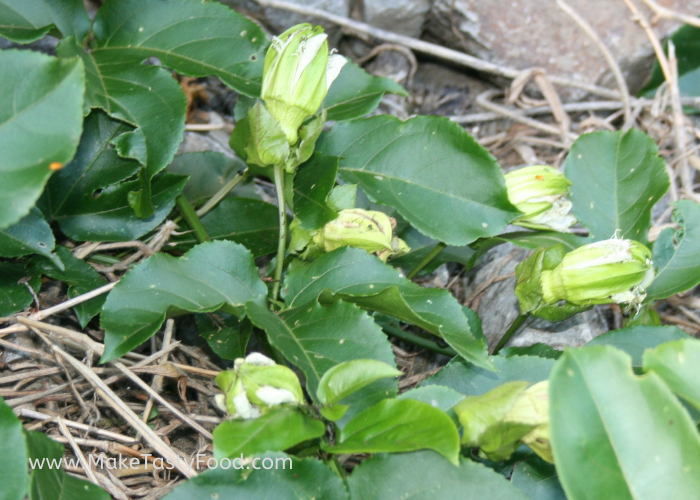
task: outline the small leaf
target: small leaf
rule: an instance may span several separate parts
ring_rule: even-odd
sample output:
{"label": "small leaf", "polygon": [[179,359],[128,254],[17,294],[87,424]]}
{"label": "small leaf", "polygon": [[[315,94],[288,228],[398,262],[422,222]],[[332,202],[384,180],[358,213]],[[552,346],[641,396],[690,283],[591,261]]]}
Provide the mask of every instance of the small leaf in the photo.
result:
{"label": "small leaf", "polygon": [[648,372],[652,371],[660,377],[670,388],[676,394],[700,410],[700,341],[692,338],[688,338],[672,342],[665,343],[653,349],[645,351],[643,357],[644,370]]}
{"label": "small leaf", "polygon": [[[412,269],[418,265],[435,247],[440,242],[424,235],[414,228],[409,226],[404,231],[400,231],[397,235],[411,248],[410,252],[393,259],[389,262],[392,266],[404,269]],[[476,251],[466,244],[465,246],[448,246],[443,250],[423,269],[422,274],[431,273],[442,264],[450,262],[456,262],[470,267],[475,259]]]}
{"label": "small leaf", "polygon": [[22,424],[14,414],[11,409],[0,396],[0,482],[2,489],[0,496],[1,500],[23,500],[27,493],[27,456],[25,438]]}
{"label": "small leaf", "polygon": [[365,460],[355,469],[348,479],[351,500],[385,500],[403,498],[414,500],[431,500],[453,498],[463,500],[525,500],[524,496],[501,475],[482,465],[463,458],[458,468],[429,451],[411,453],[379,455]]}
{"label": "small leaf", "polygon": [[59,2],[40,0],[0,0],[0,35],[18,43],[30,43],[43,37],[54,27],[64,36],[74,36],[81,38],[87,34],[90,28],[90,22],[82,0],[63,0]]}
{"label": "small leaf", "polygon": [[282,407],[256,419],[248,420],[227,420],[218,425],[213,432],[214,440],[214,456],[219,459],[226,457],[232,459],[268,451],[282,451],[302,442],[320,437],[325,433],[325,425],[322,421],[313,419],[294,407]]}
{"label": "small leaf", "polygon": [[397,377],[403,375],[401,371],[386,363],[372,359],[357,359],[338,364],[325,372],[319,382],[317,390],[317,397],[319,402],[325,405],[332,405],[378,380],[385,378]]}
{"label": "small leaf", "polygon": [[643,366],[643,354],[646,350],[667,342],[690,338],[687,334],[679,328],[674,326],[640,326],[631,327],[615,330],[605,333],[595,338],[588,343],[587,346],[604,345],[608,345],[614,347],[623,351],[632,358],[632,367],[638,368]]}
{"label": "small leaf", "polygon": [[[28,306],[33,303],[33,297],[26,284],[20,283],[20,280],[30,277],[30,273],[21,264],[17,264],[5,262],[0,262],[0,317],[8,316],[24,309]],[[40,286],[40,280],[38,276],[32,276],[28,283],[34,290],[38,290]]]}
{"label": "small leaf", "polygon": [[167,168],[168,172],[181,175],[190,175],[183,193],[191,204],[197,205],[214,195],[240,171],[244,170],[246,166],[239,158],[232,158],[216,151],[203,151],[178,154]]}
{"label": "small leaf", "polygon": [[637,377],[632,373],[629,356],[611,347],[600,346],[566,350],[553,369],[550,379],[550,423],[554,456],[560,481],[569,500],[600,498],[633,499],[696,498],[700,490],[700,438],[690,417],[681,404],[657,375],[650,373],[643,377]]}
{"label": "small leaf", "polygon": [[367,73],[360,67],[354,63],[348,61],[343,67],[340,73],[329,90],[322,105],[328,113],[328,120],[341,121],[362,117],[373,111],[379,104],[385,92],[407,97],[408,93],[401,85],[388,78],[372,76]]}
{"label": "small leaf", "polygon": [[339,159],[335,157],[329,157],[321,155],[314,155],[310,160],[299,167],[293,181],[293,204],[295,217],[299,219],[300,227],[307,230],[316,230],[337,217],[337,212],[328,205],[327,200],[335,184]]}
{"label": "small leaf", "polygon": [[500,350],[498,354],[503,357],[524,356],[536,356],[544,358],[557,359],[561,356],[563,352],[559,350],[557,350],[546,344],[541,343],[537,343],[530,346],[522,347],[509,347]]}
{"label": "small leaf", "polygon": [[459,466],[459,437],[456,426],[446,413],[428,404],[412,399],[386,399],[362,412],[349,421],[341,433],[340,438],[335,445],[325,448],[332,453],[370,453],[403,452],[428,449],[438,452],[455,465]]}
{"label": "small leaf", "polygon": [[50,164],[66,164],[75,154],[82,128],[82,99],[85,83],[84,67],[78,58],[60,59],[31,51],[3,50],[0,54],[0,94],[6,97],[0,101],[0,149],[3,155],[0,171],[3,180],[0,186],[0,228],[8,227],[27,215],[39,197],[45,184],[52,172]]}
{"label": "small leaf", "polygon": [[674,219],[681,228],[675,232],[670,228],[664,229],[654,243],[652,257],[654,265],[657,269],[656,277],[647,290],[648,299],[661,299],[682,291],[688,290],[700,282],[700,260],[696,257],[700,251],[700,205],[692,201],[682,200],[675,203]]}
{"label": "small leaf", "polygon": [[510,242],[522,248],[531,249],[536,249],[542,247],[546,248],[561,244],[567,252],[571,251],[589,242],[586,238],[570,233],[562,233],[551,231],[539,231],[535,232],[516,231],[505,233],[491,239],[504,242]]}
{"label": "small leaf", "polygon": [[180,482],[172,492],[165,496],[164,500],[223,499],[260,500],[264,499],[285,500],[347,500],[348,495],[342,480],[323,462],[311,458],[301,459],[278,452],[259,455],[255,460],[255,465],[245,466],[237,460],[230,465],[226,462],[218,468],[204,472],[192,479]]}
{"label": "small leaf", "polygon": [[233,360],[237,358],[245,357],[246,350],[252,331],[252,324],[247,320],[241,320],[233,315],[221,312],[206,314],[196,314],[195,319],[199,333],[204,338],[215,353],[224,359]]}
{"label": "small leaf", "polygon": [[441,410],[448,414],[457,427],[459,424],[457,416],[453,409],[455,405],[464,399],[464,395],[448,387],[436,385],[431,385],[423,387],[415,387],[399,395],[396,399],[411,399],[423,402]]}
{"label": "small leaf", "polygon": [[633,129],[626,132],[614,132],[604,131],[582,135],[572,146],[565,164],[565,174],[572,183],[570,190],[574,213],[580,222],[590,230],[590,237],[593,241],[608,239],[619,229],[621,237],[646,243],[651,221],[651,209],[667,190],[670,184],[663,160],[659,155],[656,143],[641,130]]}
{"label": "small leaf", "polygon": [[240,312],[245,302],[257,296],[266,295],[268,289],[260,279],[250,252],[240,245],[229,242],[212,242],[198,245],[179,259],[166,254],[157,254],[143,261],[126,274],[110,293],[105,303],[101,317],[101,325],[105,330],[105,351],[102,358],[103,363],[121,356],[150,338],[164,322],[167,314],[175,311],[208,312],[216,310],[223,306],[230,312]]}
{"label": "small leaf", "polygon": [[53,252],[55,245],[55,239],[52,231],[48,224],[44,219],[41,213],[37,208],[33,208],[28,214],[15,224],[3,230],[0,230],[0,256],[5,257],[20,257],[32,254],[39,254],[51,260],[59,267],[63,266],[60,260]]}
{"label": "small leaf", "polygon": [[339,124],[321,136],[316,147],[316,153],[340,157],[339,174],[346,182],[358,184],[372,201],[394,207],[404,218],[425,235],[452,245],[466,245],[481,237],[495,236],[520,214],[508,201],[503,173],[493,157],[457,124],[443,117],[419,116],[404,122],[389,116],[376,116]]}

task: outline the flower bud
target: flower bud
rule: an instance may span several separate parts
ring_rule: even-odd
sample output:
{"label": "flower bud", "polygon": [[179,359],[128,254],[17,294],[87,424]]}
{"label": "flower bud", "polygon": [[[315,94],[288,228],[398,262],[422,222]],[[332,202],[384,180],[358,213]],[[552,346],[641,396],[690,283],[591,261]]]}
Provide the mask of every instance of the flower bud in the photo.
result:
{"label": "flower bud", "polygon": [[309,24],[300,24],[289,29],[278,37],[274,38],[265,58],[261,96],[267,108],[280,125],[291,145],[297,144],[298,131],[303,122],[317,111],[323,101],[332,82],[336,78],[346,61],[341,55],[329,55],[327,37],[320,26],[313,27]]}
{"label": "flower bud", "polygon": [[245,359],[239,358],[235,360],[233,370],[222,371],[216,378],[217,385],[225,393],[216,396],[217,405],[223,410],[228,412],[233,418],[251,419],[256,418],[268,412],[274,407],[284,404],[290,404],[297,405],[303,403],[303,393],[297,377],[291,369],[281,365],[277,365],[274,361],[259,353],[251,353]]}
{"label": "flower bud", "polygon": [[650,252],[645,246],[635,241],[614,237],[610,239],[585,245],[566,254],[560,264],[551,271],[542,271],[541,278],[543,301],[552,304],[562,299],[577,305],[589,305],[611,303],[624,303],[638,305],[647,296],[644,292],[653,280],[655,275]]}
{"label": "flower bud", "polygon": [[544,460],[553,463],[549,423],[549,405],[548,382],[546,380],[533,385],[520,394],[513,406],[505,417],[503,421],[536,426],[532,431],[520,438],[520,441],[527,445]]}
{"label": "flower bud", "polygon": [[566,196],[571,182],[560,172],[550,166],[531,166],[518,169],[505,174],[505,178],[508,197],[511,203],[524,214],[513,222],[514,224],[533,229],[548,229],[563,232],[576,222],[575,217],[569,213],[573,206]]}

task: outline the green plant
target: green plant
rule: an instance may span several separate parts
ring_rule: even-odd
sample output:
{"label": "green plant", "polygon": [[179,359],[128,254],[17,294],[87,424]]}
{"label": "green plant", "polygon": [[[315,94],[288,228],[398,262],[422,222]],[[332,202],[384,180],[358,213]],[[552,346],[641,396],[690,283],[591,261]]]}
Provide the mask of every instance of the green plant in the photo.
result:
{"label": "green plant", "polygon": [[[495,158],[458,125],[443,117],[418,116],[405,121],[372,113],[385,93],[407,95],[399,85],[332,56],[321,28],[298,25],[271,42],[254,22],[218,3],[192,0],[107,0],[90,22],[81,1],[0,0],[0,35],[25,44],[50,33],[60,38],[56,57],[15,49],[0,52],[0,95],[14,97],[0,101],[0,175],[0,316],[11,316],[31,306],[43,275],[68,284],[68,297],[77,297],[118,279],[112,290],[75,305],[76,318],[84,328],[97,314],[104,334],[101,363],[113,363],[148,341],[169,317],[193,313],[200,333],[218,355],[236,363],[217,377],[220,407],[228,414],[213,432],[214,456],[229,461],[239,456],[291,460],[293,470],[210,470],[180,485],[167,498],[250,495],[272,498],[396,498],[421,490],[421,498],[603,498],[694,498],[700,494],[700,441],[691,407],[700,407],[697,369],[700,344],[674,327],[659,327],[652,303],[700,283],[700,205],[689,200],[675,203],[675,226],[663,230],[655,242],[648,241],[652,209],[671,185],[655,142],[641,131],[587,133],[572,145],[562,174],[543,165],[504,176]],[[517,293],[522,314],[495,348],[498,352],[529,314],[558,321],[598,304],[619,303],[630,313],[629,327],[602,336],[583,349],[511,348],[490,356],[475,312],[462,306],[447,290],[422,287],[411,279],[443,262],[459,262],[469,269],[489,249],[506,241],[534,251],[518,267]],[[49,439],[26,431],[0,399],[0,451],[0,458],[1,498],[57,498],[83,488],[90,499],[106,495],[66,474],[26,473],[26,457],[57,457],[60,451]],[[240,94],[230,144],[242,162],[209,152],[175,155],[185,127],[186,100],[170,71],[189,76],[215,76]],[[398,396],[398,375],[388,334],[453,356],[451,363],[419,386]],[[257,175],[275,182],[277,207],[251,194],[249,180]],[[144,253],[74,252],[82,242],[130,244]],[[349,473],[339,456],[374,454]],[[546,229],[567,230],[575,217],[588,231],[587,238]],[[265,355],[246,355],[253,331]],[[532,231],[503,232],[513,222]],[[588,281],[592,269],[603,278]]]}

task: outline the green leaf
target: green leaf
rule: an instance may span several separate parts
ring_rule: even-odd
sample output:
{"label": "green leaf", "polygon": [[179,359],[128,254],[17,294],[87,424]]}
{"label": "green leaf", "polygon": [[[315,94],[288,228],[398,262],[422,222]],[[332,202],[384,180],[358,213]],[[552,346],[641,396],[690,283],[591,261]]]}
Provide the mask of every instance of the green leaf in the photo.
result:
{"label": "green leaf", "polygon": [[30,460],[39,461],[46,459],[45,465],[41,467],[34,467],[30,473],[30,489],[29,496],[30,500],[61,500],[65,499],[78,500],[110,500],[111,496],[99,487],[87,481],[79,479],[69,475],[62,469],[58,467],[50,468],[47,462],[58,463],[64,452],[63,446],[39,432],[26,432],[26,438],[27,450]]}
{"label": "green leaf", "polygon": [[332,294],[366,308],[378,311],[417,325],[441,337],[462,356],[480,366],[488,368],[492,366],[487,357],[483,339],[476,339],[458,301],[446,290],[435,288],[428,289],[415,284],[408,280],[398,271],[358,248],[345,247],[320,257],[309,265],[288,274],[285,280],[284,294],[286,302],[291,306],[313,300],[324,292],[324,296]]}
{"label": "green leaf", "polygon": [[237,358],[245,357],[246,350],[252,331],[252,324],[247,320],[241,320],[233,315],[222,312],[217,313],[203,314],[196,314],[195,319],[199,333],[204,338],[215,353],[224,359],[233,360]]}
{"label": "green leaf", "polygon": [[181,154],[177,155],[167,168],[168,172],[181,175],[186,175],[190,177],[184,189],[183,194],[191,204],[197,205],[216,194],[219,190],[239,172],[246,168],[245,164],[238,158],[232,158],[216,151],[203,151]]}
{"label": "green leaf", "polygon": [[85,83],[84,67],[79,59],[59,59],[31,51],[5,50],[0,52],[0,95],[5,96],[0,102],[0,149],[3,153],[0,171],[3,181],[0,187],[0,228],[8,227],[27,215],[39,197],[44,186],[52,172],[50,165],[64,164],[72,158],[76,150],[82,129],[82,99]]}
{"label": "green leaf", "polygon": [[[59,246],[56,251],[56,255],[64,265],[63,269],[58,268],[54,263],[45,259],[34,259],[32,263],[37,274],[42,274],[69,284],[68,297],[73,298],[105,285],[106,281],[94,268],[82,260],[78,259],[67,249]],[[90,300],[77,305],[73,308],[83,329],[93,317],[100,313],[107,295],[101,295]]]}
{"label": "green leaf", "polygon": [[103,363],[121,356],[150,338],[164,322],[167,314],[178,311],[207,312],[216,310],[223,306],[235,313],[240,312],[246,301],[267,293],[267,288],[260,279],[250,252],[240,245],[229,242],[212,242],[198,245],[179,259],[166,254],[159,254],[149,257],[126,274],[110,293],[105,303],[101,317],[101,325],[105,330],[105,351],[102,357]]}
{"label": "green leaf", "polygon": [[524,496],[501,475],[486,467],[466,459],[461,459],[459,468],[427,451],[413,453],[380,455],[363,461],[353,472],[348,479],[351,500],[383,500],[404,498],[414,500],[431,500],[453,498],[463,500],[525,500]]}
{"label": "green leaf", "polygon": [[267,453],[260,456],[250,469],[246,469],[237,461],[229,467],[227,463],[222,467],[207,471],[192,479],[180,483],[164,500],[218,499],[255,500],[269,499],[280,500],[347,500],[348,494],[340,477],[321,461],[309,458],[301,459],[281,453]]}
{"label": "green leaf", "polygon": [[3,486],[0,495],[1,500],[23,500],[27,493],[27,480],[28,482],[26,445],[22,424],[14,414],[12,410],[0,396],[0,482]]}
{"label": "green leaf", "polygon": [[533,384],[547,379],[555,360],[531,356],[517,356],[505,358],[500,356],[496,356],[491,358],[498,371],[496,372],[488,371],[457,359],[453,360],[445,367],[436,374],[421,382],[420,386],[441,385],[451,388],[465,395],[481,395],[507,382],[520,380],[529,382]]}
{"label": "green leaf", "polygon": [[654,243],[652,257],[653,262],[657,270],[656,277],[647,291],[648,299],[661,299],[682,291],[688,290],[700,282],[700,260],[696,257],[700,251],[700,205],[692,201],[682,200],[674,204],[675,209],[673,216],[680,229],[674,232],[671,228],[664,229]]}
{"label": "green leaf", "polygon": [[340,73],[329,90],[322,105],[328,113],[327,119],[337,121],[349,120],[367,115],[377,107],[385,93],[390,93],[407,97],[408,93],[401,85],[388,78],[372,76],[365,72],[360,66],[348,61],[343,67]]}
{"label": "green leaf", "polygon": [[[256,199],[234,197],[224,199],[210,212],[201,219],[202,225],[213,240],[229,240],[243,245],[252,252],[255,258],[275,252],[277,248],[279,228],[279,220],[277,208],[273,205]],[[188,248],[198,243],[191,232],[180,237],[174,237],[172,241]]]}
{"label": "green leaf", "polygon": [[542,246],[546,248],[561,244],[567,252],[571,251],[589,242],[586,238],[570,233],[562,233],[551,231],[539,231],[535,232],[517,231],[502,234],[493,238],[493,240],[505,242],[510,242],[522,248],[531,249],[536,249]]}
{"label": "green leaf", "polygon": [[527,459],[519,462],[515,467],[510,478],[512,484],[522,491],[530,500],[566,500],[565,494],[558,479],[554,465],[546,462],[540,458],[533,455]]}
{"label": "green leaf", "polygon": [[96,196],[86,195],[63,206],[62,212],[52,214],[65,234],[78,241],[129,241],[139,238],[159,225],[173,209],[176,197],[181,193],[187,181],[186,177],[165,173],[154,177],[151,189],[153,208],[153,214],[147,218],[139,218],[133,211],[128,199],[130,192],[139,187],[139,181],[129,181],[108,186]]}
{"label": "green leaf", "polygon": [[74,36],[81,38],[87,34],[90,28],[90,22],[82,0],[0,0],[0,35],[18,43],[28,43],[40,39],[54,27],[64,36]]}
{"label": "green leaf", "polygon": [[355,208],[357,199],[357,184],[342,184],[334,187],[331,191],[326,201],[329,207],[333,210],[339,211],[345,209]]}
{"label": "green leaf", "polygon": [[[33,303],[33,296],[25,284],[19,283],[19,280],[30,277],[30,273],[25,269],[23,265],[5,262],[0,262],[0,317],[7,316],[22,310]],[[38,276],[31,276],[29,284],[34,290],[38,290],[40,286],[40,281]]]}
{"label": "green leaf", "polygon": [[658,375],[670,388],[673,392],[700,410],[700,341],[692,338],[687,338],[681,340],[665,343],[653,349],[644,351],[643,362],[645,372],[651,371]]}
{"label": "green leaf", "polygon": [[41,213],[37,208],[33,208],[28,214],[15,224],[3,230],[0,230],[0,256],[5,257],[20,257],[32,254],[39,254],[51,260],[59,267],[63,266],[60,260],[53,252],[55,245],[55,239],[52,231],[48,224],[44,219]]}
{"label": "green leaf", "polygon": [[439,453],[455,465],[459,466],[459,437],[457,429],[451,418],[444,412],[428,404],[412,399],[385,399],[376,405],[365,410],[350,420],[341,432],[336,445],[325,448],[332,453],[370,453],[403,452],[430,449]]}
{"label": "green leaf", "polygon": [[283,451],[302,442],[320,437],[325,433],[325,425],[322,421],[311,418],[296,408],[290,407],[282,407],[258,418],[249,420],[227,420],[218,425],[213,432],[214,440],[214,456],[219,459],[226,457],[232,459],[268,451]]}
{"label": "green leaf", "polygon": [[690,338],[689,336],[679,328],[674,326],[640,326],[631,327],[615,330],[605,333],[595,338],[588,343],[587,346],[604,345],[609,345],[621,350],[628,354],[632,359],[632,364],[634,368],[643,367],[643,354],[646,349],[652,348],[664,343],[677,340]]}
{"label": "green leaf", "polygon": [[455,424],[459,425],[458,419],[456,414],[452,408],[458,403],[464,399],[464,395],[448,387],[436,385],[421,387],[415,387],[399,395],[396,399],[411,399],[423,402],[441,410],[448,414]]}
{"label": "green leaf", "polygon": [[419,116],[404,122],[389,116],[376,116],[369,118],[338,124],[322,135],[317,144],[316,151],[321,154],[341,157],[339,173],[346,182],[358,184],[372,201],[394,207],[409,222],[422,233],[451,245],[465,245],[481,237],[493,236],[501,232],[507,224],[520,214],[508,201],[503,174],[495,159],[457,124],[443,117]]}
{"label": "green leaf", "polygon": [[[404,240],[411,249],[411,251],[396,258],[392,258],[389,263],[393,266],[408,270],[412,269],[418,265],[435,247],[439,242],[424,235],[414,228],[409,226],[404,231],[400,231],[397,236]],[[450,262],[456,262],[468,266],[472,264],[476,255],[476,251],[469,246],[448,246],[435,257],[421,272],[421,274],[430,273],[442,264]]]}
{"label": "green leaf", "polygon": [[314,155],[310,160],[299,167],[293,181],[293,209],[295,217],[299,219],[300,227],[307,230],[313,230],[318,229],[336,218],[338,214],[327,204],[327,200],[335,184],[339,158],[320,155]]}
{"label": "green leaf", "polygon": [[324,405],[332,405],[378,380],[385,378],[393,378],[403,374],[393,366],[383,362],[372,359],[357,359],[338,364],[326,371],[319,382],[317,390],[317,400]]}
{"label": "green leaf", "polygon": [[530,346],[522,347],[509,347],[500,350],[498,354],[503,357],[524,356],[536,356],[544,358],[557,359],[560,357],[563,352],[555,349],[546,344],[541,343],[537,343]]}
{"label": "green leaf", "polygon": [[656,143],[641,130],[632,129],[626,132],[614,132],[604,131],[582,135],[572,146],[565,164],[565,174],[572,183],[570,190],[574,213],[580,222],[590,230],[590,239],[599,240],[611,238],[617,229],[622,237],[646,243],[651,221],[651,209],[667,190],[670,184],[663,160],[659,155]]}
{"label": "green leaf", "polygon": [[[295,308],[285,310],[276,315],[269,310],[263,301],[251,301],[246,305],[246,310],[252,323],[266,332],[270,343],[282,353],[288,361],[298,367],[305,374],[307,391],[316,400],[321,377],[330,369],[341,363],[358,359],[372,359],[394,366],[394,357],[389,342],[382,331],[363,310],[352,304],[339,301],[326,308],[314,301]],[[372,405],[383,397],[395,396],[397,389],[397,381],[384,379],[375,383],[356,394],[373,399]]]}
{"label": "green leaf", "polygon": [[560,480],[569,500],[601,498],[629,499],[696,498],[700,493],[700,438],[690,417],[681,404],[657,375],[650,373],[643,377],[637,377],[632,373],[629,356],[611,347],[585,347],[566,350],[553,369],[550,379],[550,413],[551,441]]}

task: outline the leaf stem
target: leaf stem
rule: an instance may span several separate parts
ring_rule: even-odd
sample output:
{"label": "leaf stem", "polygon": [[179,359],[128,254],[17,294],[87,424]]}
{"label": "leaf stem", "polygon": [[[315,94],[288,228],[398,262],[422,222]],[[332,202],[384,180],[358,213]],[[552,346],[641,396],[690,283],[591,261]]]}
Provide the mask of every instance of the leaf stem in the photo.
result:
{"label": "leaf stem", "polygon": [[506,332],[499,341],[493,350],[491,354],[496,355],[505,345],[510,339],[518,330],[522,325],[530,316],[529,312],[524,314],[521,314],[515,319]]}
{"label": "leaf stem", "polygon": [[404,341],[440,354],[452,357],[457,355],[456,351],[449,347],[444,348],[437,345],[436,341],[440,339],[436,336],[434,340],[422,337],[411,332],[405,331],[390,325],[383,325],[383,329],[389,334]]}
{"label": "leaf stem", "polygon": [[443,242],[439,242],[409,273],[407,276],[408,279],[412,279],[421,271],[438,255],[445,249],[447,245]]}
{"label": "leaf stem", "polygon": [[202,243],[207,241],[211,241],[210,237],[203,226],[194,209],[187,199],[182,194],[176,198],[176,203],[183,218],[191,229],[192,229],[198,242]]}
{"label": "leaf stem", "polygon": [[228,195],[228,193],[247,177],[249,170],[246,168],[231,179],[199,209],[198,209],[196,213],[198,217],[202,217],[210,211],[222,200]]}
{"label": "leaf stem", "polygon": [[279,292],[285,256],[287,231],[287,225],[284,181],[284,165],[276,165],[274,168],[274,179],[276,187],[279,218],[279,233],[278,248],[275,266],[273,290],[272,291],[272,299],[276,301],[279,297]]}

